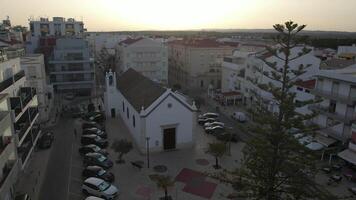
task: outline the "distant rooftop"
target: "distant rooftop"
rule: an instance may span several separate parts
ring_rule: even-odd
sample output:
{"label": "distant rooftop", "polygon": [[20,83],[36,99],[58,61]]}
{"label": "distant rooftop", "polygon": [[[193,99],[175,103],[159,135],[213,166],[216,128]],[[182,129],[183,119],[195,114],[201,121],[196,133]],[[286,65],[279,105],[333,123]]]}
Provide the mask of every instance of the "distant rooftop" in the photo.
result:
{"label": "distant rooftop", "polygon": [[183,40],[175,40],[168,43],[170,44],[177,45],[181,45],[185,46],[201,48],[210,48],[228,46],[236,46],[239,44],[234,42],[233,43],[225,42],[219,42],[214,39],[185,39]]}
{"label": "distant rooftop", "polygon": [[341,69],[348,67],[352,65],[356,64],[356,61],[354,60],[349,60],[343,59],[334,58],[321,62],[320,67],[320,69],[326,70]]}
{"label": "distant rooftop", "polygon": [[128,38],[118,43],[121,45],[122,44],[126,45],[130,45],[137,42],[138,41],[142,40],[144,38],[141,37],[139,38]]}
{"label": "distant rooftop", "polygon": [[316,84],[316,80],[314,79],[310,79],[312,80],[300,81],[296,82],[296,85],[303,88],[310,89],[314,89]]}

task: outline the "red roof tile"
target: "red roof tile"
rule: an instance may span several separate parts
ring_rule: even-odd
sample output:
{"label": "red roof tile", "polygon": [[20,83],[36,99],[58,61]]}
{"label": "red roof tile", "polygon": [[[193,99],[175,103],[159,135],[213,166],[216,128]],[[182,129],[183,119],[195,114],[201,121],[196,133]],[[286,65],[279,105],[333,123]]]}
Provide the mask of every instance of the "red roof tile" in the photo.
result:
{"label": "red roof tile", "polygon": [[311,79],[311,80],[304,81],[300,81],[296,82],[296,85],[300,87],[302,87],[308,89],[314,89],[316,84],[316,80],[315,79]]}
{"label": "red roof tile", "polygon": [[177,40],[170,42],[169,43],[169,44],[176,45],[180,45],[192,47],[203,48],[216,47],[231,46],[231,45],[218,42],[214,39],[187,39],[183,40]]}
{"label": "red roof tile", "polygon": [[139,37],[141,38],[128,38],[120,42],[119,44],[123,44],[130,45],[144,38]]}

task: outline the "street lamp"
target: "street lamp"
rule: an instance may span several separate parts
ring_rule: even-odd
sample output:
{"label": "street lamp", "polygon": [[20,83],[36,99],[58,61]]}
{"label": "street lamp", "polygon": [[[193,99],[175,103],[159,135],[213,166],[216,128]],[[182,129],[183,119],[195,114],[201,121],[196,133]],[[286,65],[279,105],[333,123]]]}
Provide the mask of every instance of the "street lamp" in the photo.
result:
{"label": "street lamp", "polygon": [[147,158],[147,167],[148,169],[150,165],[149,160],[149,143],[150,137],[146,137],[146,144]]}

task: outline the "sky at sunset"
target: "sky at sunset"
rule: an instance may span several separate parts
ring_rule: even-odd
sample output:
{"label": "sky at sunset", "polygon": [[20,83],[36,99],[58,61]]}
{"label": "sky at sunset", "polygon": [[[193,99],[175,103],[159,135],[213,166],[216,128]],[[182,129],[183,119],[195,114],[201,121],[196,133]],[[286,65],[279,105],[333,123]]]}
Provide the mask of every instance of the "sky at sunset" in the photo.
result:
{"label": "sky at sunset", "polygon": [[302,24],[307,24],[309,30],[356,31],[356,0],[0,0],[0,19],[9,15],[13,25],[28,25],[28,18],[62,16],[66,18],[73,17],[79,20],[83,19],[86,28],[90,31],[112,31],[135,30],[170,30],[219,28],[228,29],[240,28],[245,29],[260,29],[271,28],[274,23],[281,23],[287,20],[292,20]]}

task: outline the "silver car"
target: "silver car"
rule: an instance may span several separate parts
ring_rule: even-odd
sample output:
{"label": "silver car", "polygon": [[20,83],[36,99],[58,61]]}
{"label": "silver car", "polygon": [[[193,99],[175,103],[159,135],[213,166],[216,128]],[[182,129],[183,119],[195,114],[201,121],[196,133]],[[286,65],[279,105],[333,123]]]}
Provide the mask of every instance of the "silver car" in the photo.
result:
{"label": "silver car", "polygon": [[114,186],[107,182],[99,178],[92,177],[85,180],[82,186],[82,192],[88,195],[91,195],[109,200],[111,200],[118,196],[118,189]]}

